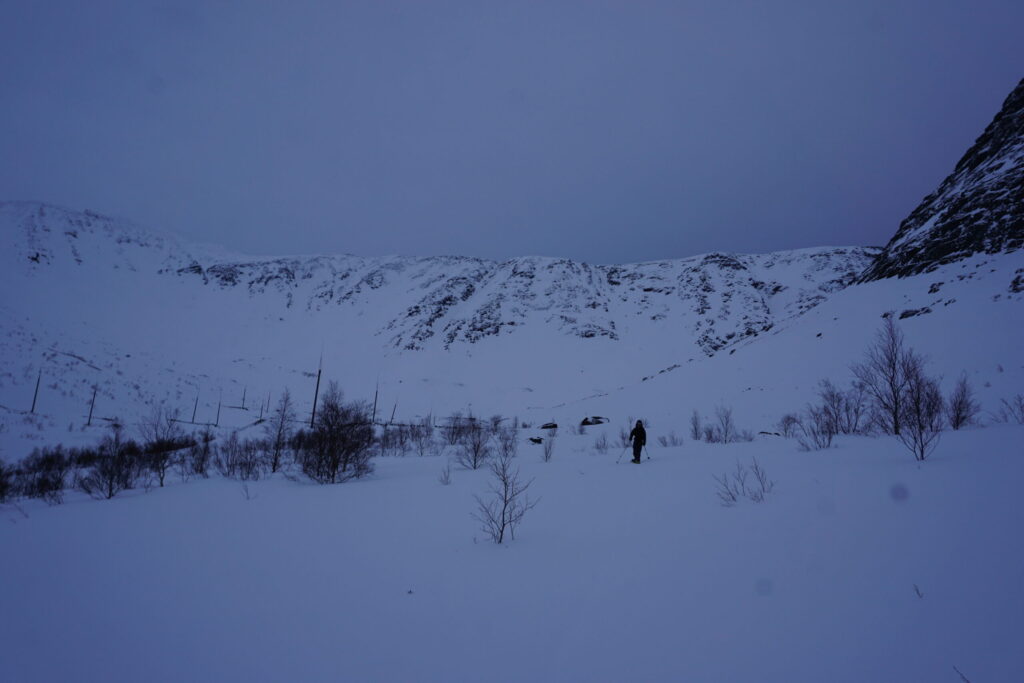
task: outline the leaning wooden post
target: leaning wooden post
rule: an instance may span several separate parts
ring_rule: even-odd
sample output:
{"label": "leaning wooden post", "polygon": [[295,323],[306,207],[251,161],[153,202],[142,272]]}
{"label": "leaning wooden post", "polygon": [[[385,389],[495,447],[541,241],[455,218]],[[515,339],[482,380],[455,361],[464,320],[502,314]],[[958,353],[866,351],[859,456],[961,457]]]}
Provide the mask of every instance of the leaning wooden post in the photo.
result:
{"label": "leaning wooden post", "polygon": [[315,391],[312,411],[311,415],[310,426],[311,430],[314,426],[315,416],[318,398],[318,394],[321,376],[322,369],[318,369],[316,386]]}
{"label": "leaning wooden post", "polygon": [[97,388],[95,384],[93,388],[94,389],[92,398],[90,408],[87,424],[87,426],[91,426],[91,422],[94,410],[95,403],[97,394]]}
{"label": "leaning wooden post", "polygon": [[41,367],[39,373],[37,377],[37,381],[34,394],[32,405],[30,412],[34,413],[36,406],[37,400],[41,379]]}

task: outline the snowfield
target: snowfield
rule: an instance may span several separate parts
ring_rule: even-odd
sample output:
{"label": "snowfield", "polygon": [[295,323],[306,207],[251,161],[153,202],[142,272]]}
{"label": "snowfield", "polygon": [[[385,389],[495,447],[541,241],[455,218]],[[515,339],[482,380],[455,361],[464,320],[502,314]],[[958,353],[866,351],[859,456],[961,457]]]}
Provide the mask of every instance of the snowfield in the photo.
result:
{"label": "snowfield", "polygon": [[[378,458],[372,478],[338,486],[305,485],[277,477],[247,484],[215,478],[97,502],[73,493],[62,507],[29,502],[2,507],[0,644],[4,681],[285,681],[958,681],[957,669],[973,681],[1024,681],[1024,547],[1016,540],[1024,519],[1019,483],[1024,475],[1023,427],[1001,425],[946,434],[933,459],[918,465],[893,438],[844,438],[829,452],[799,452],[793,441],[765,436],[749,444],[649,447],[651,459],[638,466],[592,450],[601,427],[582,435],[560,434],[552,462],[541,462],[539,446],[522,445],[517,462],[541,501],[525,518],[516,541],[500,546],[486,541],[470,515],[491,474],[457,469],[449,487],[438,482],[441,458]],[[720,506],[712,477],[756,457],[777,485],[765,502]]]}
{"label": "snowfield", "polygon": [[[377,418],[410,421],[432,414],[438,424],[455,411],[520,419],[516,463],[538,502],[509,544],[492,544],[471,516],[493,475],[454,467],[450,486],[438,478],[452,454],[375,458],[371,477],[323,487],[294,472],[248,482],[212,477],[125,492],[102,502],[70,490],[58,507],[27,499],[0,505],[0,681],[963,681],[1024,681],[1024,545],[1017,540],[1023,524],[1024,426],[999,421],[1001,401],[1024,393],[1024,251],[977,255],[909,277],[853,283],[877,249],[820,248],[751,256],[717,254],[630,266],[592,266],[554,259],[362,259],[342,256],[255,260],[188,246],[103,217],[32,204],[0,203],[0,233],[13,248],[0,251],[0,459],[13,462],[40,445],[93,446],[115,416],[133,432],[154,403],[179,410],[190,432],[219,417],[215,438],[263,436],[258,414],[290,388],[300,419],[308,421],[320,355],[326,381],[338,379],[348,399],[380,400]],[[781,416],[803,410],[824,378],[842,388],[888,314],[948,394],[963,372],[974,389],[983,425],[943,433],[935,454],[921,464],[893,437],[840,437],[832,449],[807,453],[775,433]],[[757,459],[775,485],[764,501],[722,506],[714,478]],[[711,420],[718,408],[732,408],[737,427],[757,435],[751,443],[708,444],[688,438],[692,410]],[[640,417],[648,421],[649,459],[637,466],[595,447]],[[550,463],[530,440],[547,420],[561,424]],[[582,418],[596,414],[612,421],[577,433]],[[94,386],[98,392],[94,424],[85,425]],[[41,376],[37,411],[28,409]],[[660,446],[675,433],[683,446]]]}

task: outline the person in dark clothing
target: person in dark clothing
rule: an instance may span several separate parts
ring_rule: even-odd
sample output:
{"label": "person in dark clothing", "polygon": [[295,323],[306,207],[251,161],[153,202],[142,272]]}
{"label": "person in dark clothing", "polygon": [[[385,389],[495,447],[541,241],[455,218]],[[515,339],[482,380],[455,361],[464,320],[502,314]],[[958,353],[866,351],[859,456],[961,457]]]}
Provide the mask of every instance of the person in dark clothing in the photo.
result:
{"label": "person in dark clothing", "polygon": [[633,463],[641,463],[641,451],[646,443],[646,432],[641,420],[637,420],[636,424],[629,435],[629,439],[632,443],[633,449]]}

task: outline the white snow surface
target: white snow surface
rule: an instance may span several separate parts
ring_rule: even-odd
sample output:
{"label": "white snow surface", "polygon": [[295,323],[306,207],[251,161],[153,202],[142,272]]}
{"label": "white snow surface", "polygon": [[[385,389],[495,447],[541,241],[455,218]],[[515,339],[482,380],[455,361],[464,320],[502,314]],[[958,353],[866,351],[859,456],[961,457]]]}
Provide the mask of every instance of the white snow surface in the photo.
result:
{"label": "white snow surface", "polygon": [[[92,384],[100,386],[97,415],[133,420],[155,399],[189,413],[199,389],[199,421],[212,420],[220,391],[226,406],[276,395],[286,385],[309,405],[321,350],[326,378],[338,379],[350,398],[371,399],[379,378],[382,410],[402,418],[457,410],[515,415],[535,426],[522,431],[517,464],[538,500],[511,544],[488,542],[470,515],[491,474],[455,469],[450,487],[437,481],[446,457],[375,458],[371,477],[333,487],[276,476],[246,484],[214,477],[96,502],[72,491],[60,507],[31,500],[0,506],[0,678],[15,681],[336,681],[961,681],[1024,681],[1024,546],[1019,541],[1024,426],[992,423],[1000,400],[1024,391],[1022,297],[1010,284],[1024,269],[1024,252],[978,256],[917,276],[847,286],[876,250],[835,247],[756,256],[714,255],[630,266],[593,266],[537,257],[498,263],[469,259],[318,257],[260,260],[214,253],[93,215],[24,203],[0,205],[0,416],[2,457],[21,458],[34,445],[94,443],[104,427],[83,428]],[[773,432],[778,418],[810,401],[822,377],[843,385],[888,310],[947,391],[965,371],[983,407],[984,426],[944,434],[932,458],[920,464],[892,437],[843,437],[827,452],[800,452],[794,441],[762,433],[750,444],[659,446],[658,436],[687,435],[690,411],[732,406],[740,428]],[[721,507],[711,478],[755,458],[777,484],[765,502]],[[639,417],[648,420],[649,459],[637,466],[593,446]],[[528,440],[547,419],[561,423],[551,463]],[[220,434],[237,427],[256,434],[254,410],[223,409]],[[578,435],[566,427],[591,414],[613,420]],[[44,375],[36,415],[26,414],[40,366]]]}
{"label": "white snow surface", "polygon": [[[843,439],[830,452],[798,453],[792,441],[776,438],[725,446],[689,442],[678,448],[649,447],[651,458],[637,466],[591,450],[597,429],[584,436],[560,435],[551,463],[524,445],[516,461],[540,502],[525,518],[515,541],[501,546],[485,541],[470,514],[490,475],[484,470],[455,472],[451,486],[439,484],[439,458],[378,458],[372,479],[323,487],[275,478],[247,484],[220,479],[190,482],[101,502],[71,496],[63,506],[22,503],[22,512],[5,506],[0,523],[2,610],[0,637],[5,681],[833,681],[958,681],[954,666],[974,681],[1024,681],[1024,653],[1018,641],[1024,625],[1024,547],[1016,541],[1024,516],[1019,497],[1024,427],[1002,425],[947,434],[933,459],[919,466],[893,439]],[[765,503],[724,508],[715,500],[713,476],[755,457],[777,484]]]}

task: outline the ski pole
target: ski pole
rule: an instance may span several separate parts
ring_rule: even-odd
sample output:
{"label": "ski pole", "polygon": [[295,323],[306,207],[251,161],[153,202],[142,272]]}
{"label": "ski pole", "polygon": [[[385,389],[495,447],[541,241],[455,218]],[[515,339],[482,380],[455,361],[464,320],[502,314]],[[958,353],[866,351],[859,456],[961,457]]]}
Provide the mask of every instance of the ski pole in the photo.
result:
{"label": "ski pole", "polygon": [[647,450],[646,445],[645,443],[643,447],[646,454],[647,454],[647,458],[650,459],[649,451]]}
{"label": "ski pole", "polygon": [[621,461],[621,458],[625,453],[628,447],[629,446],[625,446],[620,453],[616,461],[616,465],[617,464]]}

